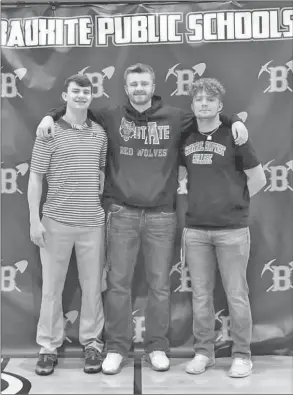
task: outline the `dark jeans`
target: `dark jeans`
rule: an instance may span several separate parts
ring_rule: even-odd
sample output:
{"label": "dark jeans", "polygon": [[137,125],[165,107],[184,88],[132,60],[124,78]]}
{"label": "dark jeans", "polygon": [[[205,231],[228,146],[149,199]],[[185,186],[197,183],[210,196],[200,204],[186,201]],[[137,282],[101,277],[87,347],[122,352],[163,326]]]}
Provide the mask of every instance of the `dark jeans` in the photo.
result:
{"label": "dark jeans", "polygon": [[122,355],[126,356],[131,346],[133,334],[131,292],[132,281],[139,250],[141,244],[144,257],[145,270],[148,287],[147,305],[145,312],[145,351],[149,353],[155,350],[162,350],[167,351],[169,347],[167,336],[170,314],[170,282],[169,273],[174,249],[176,226],[176,213],[172,212],[168,213],[158,212],[154,210],[134,208],[112,204],[109,208],[107,222],[107,259],[109,267],[107,282],[108,288],[105,295],[105,338],[108,352],[118,352]]}
{"label": "dark jeans", "polygon": [[216,265],[218,265],[227,299],[231,323],[231,336],[233,341],[232,352],[232,357],[250,357],[250,345],[252,333],[252,322],[246,274],[250,248],[250,234],[248,228],[217,230],[202,230],[189,228],[184,230],[183,235],[185,239],[185,254],[191,277],[193,296],[193,329],[195,340],[195,352],[210,357],[214,354],[214,336],[215,316],[213,302],[213,292],[215,283]]}

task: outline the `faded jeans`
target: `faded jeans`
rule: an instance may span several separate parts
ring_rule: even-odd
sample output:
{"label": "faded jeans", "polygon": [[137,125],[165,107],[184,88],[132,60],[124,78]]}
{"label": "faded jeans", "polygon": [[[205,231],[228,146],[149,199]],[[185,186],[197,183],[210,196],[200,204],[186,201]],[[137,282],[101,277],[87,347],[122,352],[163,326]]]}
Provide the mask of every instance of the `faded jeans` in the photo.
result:
{"label": "faded jeans", "polygon": [[183,245],[185,249],[185,256],[190,273],[193,293],[193,331],[195,339],[195,352],[210,357],[214,355],[214,338],[215,315],[213,301],[213,292],[215,284],[216,266],[218,264],[219,269],[227,299],[231,324],[230,330],[233,343],[232,348],[232,357],[250,358],[250,347],[252,332],[252,322],[250,304],[248,295],[249,291],[246,278],[246,274],[250,248],[250,235],[249,228],[245,228],[213,230],[205,230],[190,228],[185,228],[183,232]]}
{"label": "faded jeans", "polygon": [[108,289],[105,294],[105,337],[108,352],[117,352],[126,357],[132,343],[133,332],[132,317],[131,286],[140,246],[142,247],[148,292],[147,303],[145,313],[145,351],[149,353],[155,350],[167,351],[170,347],[167,337],[170,315],[170,282],[169,273],[174,250],[176,223],[176,212],[165,213],[149,209],[131,208],[122,205],[112,204],[109,209],[107,219],[107,262],[109,269],[107,280]]}

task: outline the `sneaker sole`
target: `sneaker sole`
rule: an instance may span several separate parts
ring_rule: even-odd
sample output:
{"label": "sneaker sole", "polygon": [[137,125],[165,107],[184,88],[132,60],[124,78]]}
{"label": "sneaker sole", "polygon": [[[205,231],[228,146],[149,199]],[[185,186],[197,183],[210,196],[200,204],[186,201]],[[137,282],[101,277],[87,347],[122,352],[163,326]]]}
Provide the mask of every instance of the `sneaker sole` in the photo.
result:
{"label": "sneaker sole", "polygon": [[85,368],[83,369],[84,373],[89,374],[93,374],[100,373],[102,371],[102,367],[101,366],[98,368]]}
{"label": "sneaker sole", "polygon": [[53,367],[51,371],[47,372],[49,371],[37,371],[37,369],[35,369],[35,373],[40,376],[46,376],[51,375],[54,371],[55,366],[58,364],[58,361],[57,361],[53,363]]}
{"label": "sneaker sole", "polygon": [[207,369],[213,367],[215,364],[215,362],[211,363],[209,363],[203,368],[204,369],[200,371],[188,370],[188,368],[186,368],[186,373],[195,375],[204,373]]}
{"label": "sneaker sole", "polygon": [[243,378],[249,376],[252,372],[252,370],[244,374],[234,374],[229,372],[229,374],[228,372],[229,377],[234,378]]}

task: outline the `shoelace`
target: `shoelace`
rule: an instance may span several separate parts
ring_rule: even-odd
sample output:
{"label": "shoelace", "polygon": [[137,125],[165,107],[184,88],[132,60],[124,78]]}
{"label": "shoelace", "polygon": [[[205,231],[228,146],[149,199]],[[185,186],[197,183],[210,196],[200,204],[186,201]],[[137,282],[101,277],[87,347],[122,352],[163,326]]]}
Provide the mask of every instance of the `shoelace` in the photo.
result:
{"label": "shoelace", "polygon": [[48,360],[53,362],[58,358],[53,354],[42,354],[41,353],[40,358],[42,361],[46,361]]}
{"label": "shoelace", "polygon": [[88,360],[88,358],[94,359],[98,357],[99,355],[99,351],[94,348],[90,347],[85,349],[85,356]]}

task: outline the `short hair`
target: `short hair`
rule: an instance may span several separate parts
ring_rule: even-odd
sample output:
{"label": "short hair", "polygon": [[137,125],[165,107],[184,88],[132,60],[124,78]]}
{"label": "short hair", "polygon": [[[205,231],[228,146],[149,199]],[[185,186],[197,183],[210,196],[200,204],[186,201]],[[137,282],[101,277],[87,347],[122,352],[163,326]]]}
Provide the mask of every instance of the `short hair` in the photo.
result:
{"label": "short hair", "polygon": [[126,84],[127,77],[129,74],[134,73],[147,73],[151,75],[153,82],[155,82],[155,75],[154,71],[152,67],[146,64],[141,63],[137,63],[135,64],[130,66],[125,70],[124,75],[124,81]]}
{"label": "short hair", "polygon": [[196,96],[198,92],[200,92],[204,91],[213,96],[214,96],[218,97],[221,101],[225,94],[225,90],[223,86],[217,79],[213,78],[201,78],[191,84],[189,91],[189,93],[192,98],[192,99]]}
{"label": "short hair", "polygon": [[78,86],[85,87],[90,87],[92,92],[92,90],[93,88],[91,80],[85,75],[81,74],[76,74],[69,77],[65,80],[64,87],[64,92],[66,92],[68,91],[68,87],[71,82],[75,82]]}

